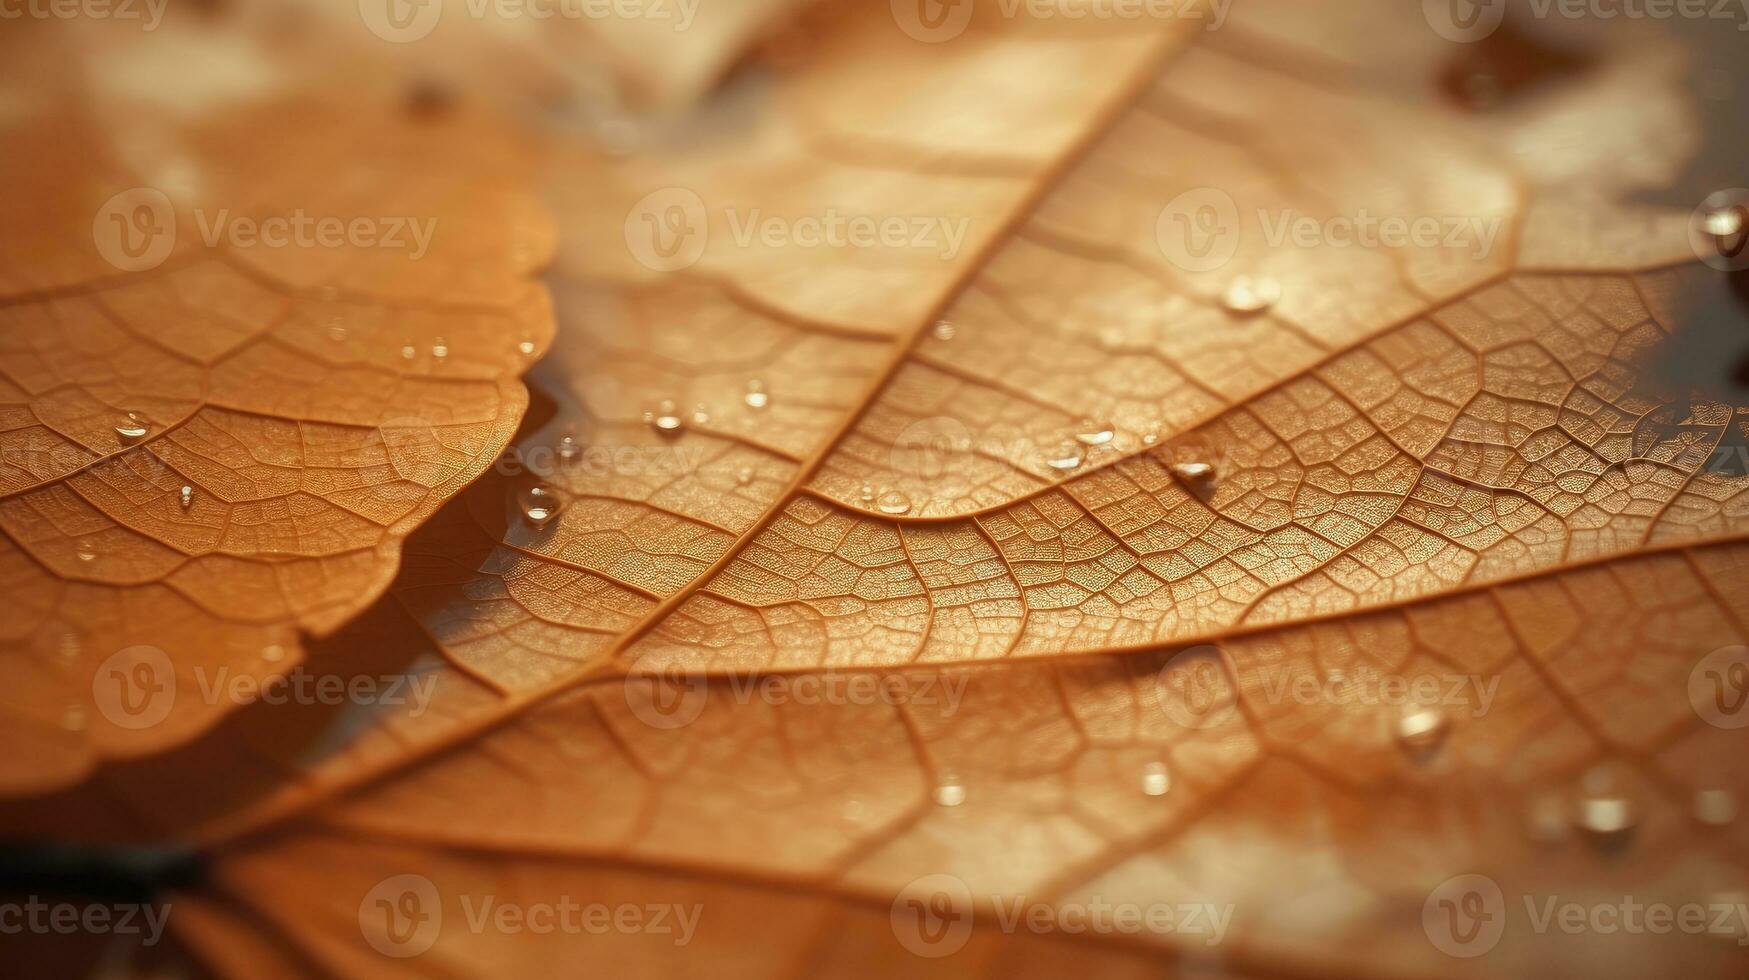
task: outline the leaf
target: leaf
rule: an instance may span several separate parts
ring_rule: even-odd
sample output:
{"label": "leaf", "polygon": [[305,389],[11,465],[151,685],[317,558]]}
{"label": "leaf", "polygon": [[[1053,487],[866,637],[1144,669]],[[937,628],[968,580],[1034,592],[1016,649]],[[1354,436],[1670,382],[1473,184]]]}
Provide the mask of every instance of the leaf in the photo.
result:
{"label": "leaf", "polygon": [[[363,672],[414,669],[437,684],[421,711],[240,712],[223,734],[142,766],[110,767],[86,789],[144,825],[200,838],[216,853],[213,878],[176,926],[211,966],[303,973],[464,975],[574,968],[975,972],[1076,971],[1418,976],[1466,970],[1438,947],[1426,915],[1454,875],[1483,874],[1504,888],[1511,929],[1483,963],[1490,973],[1720,971],[1741,952],[1712,936],[1532,930],[1519,898],[1728,904],[1743,875],[1742,827],[1704,817],[1702,790],[1742,799],[1747,776],[1690,691],[1701,658],[1744,642],[1743,469],[1721,464],[1747,436],[1729,369],[1744,345],[1703,327],[1742,324],[1736,281],[1692,262],[1685,211],[1637,197],[1673,181],[1699,150],[1683,48],[1605,43],[1483,114],[1453,103],[1440,82],[1448,58],[1509,58],[1433,44],[1412,7],[1354,19],[1260,3],[1182,51],[1117,114],[1153,50],[1091,27],[983,21],[927,59],[867,18],[820,42],[863,52],[725,97],[723,112],[760,107],[746,134],[606,168],[595,203],[561,206],[561,338],[536,381],[548,393],[512,460],[525,467],[564,444],[629,451],[628,462],[578,460],[541,476],[569,501],[553,523],[531,526],[515,509],[530,473],[488,475],[419,534],[388,606],[354,623],[333,652],[370,651]],[[717,202],[793,216],[863,192],[873,214],[911,200],[984,226],[963,259],[931,264],[896,249],[827,256],[798,247],[725,248],[718,224],[688,271],[656,273],[616,246],[644,196],[670,183]],[[1261,218],[1220,271],[1188,272],[1161,260],[1161,208],[1202,188],[1230,188],[1246,214],[1497,216],[1504,249],[1259,247]],[[522,909],[571,902],[701,908],[697,936],[622,928],[591,936],[473,924],[485,900]],[[1094,107],[1041,144],[1011,102],[956,104],[968,77],[1046,90],[1099,77]],[[1230,926],[1071,930],[1072,915],[1110,906],[1230,911]],[[943,72],[879,80],[930,97],[853,99],[860,78],[914,58]],[[833,105],[863,128],[798,142],[808,105]],[[1279,284],[1279,302],[1236,311],[1225,296],[1237,275]],[[910,900],[943,913],[952,949],[925,936]],[[1436,708],[1413,711],[1381,692],[1431,683]],[[233,773],[225,789],[194,792],[195,773]],[[1644,149],[1633,168],[1615,165],[1609,146]],[[1509,149],[1556,146],[1526,163]]]}
{"label": "leaf", "polygon": [[[257,685],[297,665],[303,636],[329,633],[366,607],[393,579],[403,538],[488,465],[513,432],[527,399],[516,377],[550,339],[549,301],[530,277],[551,245],[545,216],[514,186],[473,173],[490,154],[453,151],[490,134],[485,120],[432,123],[403,119],[398,106],[368,109],[297,94],[198,122],[135,104],[110,132],[157,133],[155,143],[99,136],[95,118],[118,106],[97,100],[85,107],[66,92],[8,118],[7,216],[0,237],[6,310],[0,316],[0,378],[7,417],[0,468],[0,565],[12,612],[0,633],[0,726],[16,750],[0,766],[0,793],[40,792],[72,784],[102,759],[153,754],[209,729],[239,698],[209,695],[210,685]],[[372,240],[299,241],[287,249],[216,233],[299,217],[372,221]],[[431,236],[421,248],[409,220]]]}

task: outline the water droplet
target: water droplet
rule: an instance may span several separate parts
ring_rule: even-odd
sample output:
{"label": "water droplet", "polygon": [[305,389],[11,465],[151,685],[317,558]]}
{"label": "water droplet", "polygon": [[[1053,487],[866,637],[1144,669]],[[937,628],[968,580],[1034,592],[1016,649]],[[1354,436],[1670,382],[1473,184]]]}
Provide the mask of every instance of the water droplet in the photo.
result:
{"label": "water droplet", "polygon": [[561,504],[556,494],[545,486],[534,486],[521,491],[517,496],[517,503],[525,520],[536,529],[543,527],[559,513]]}
{"label": "water droplet", "polygon": [[1743,209],[1734,207],[1712,210],[1704,216],[1704,227],[1708,234],[1721,238],[1726,238],[1735,235],[1743,229],[1745,218]]}
{"label": "water droplet", "polygon": [[1623,840],[1634,830],[1638,820],[1636,809],[1631,800],[1622,795],[1604,795],[1588,793],[1578,801],[1576,824],[1591,836],[1594,841],[1600,844],[1612,844]]}
{"label": "water droplet", "polygon": [[1222,297],[1223,306],[1230,312],[1237,314],[1252,314],[1264,311],[1273,306],[1281,298],[1281,287],[1275,280],[1263,277],[1238,276],[1230,283]]}
{"label": "water droplet", "polygon": [[1170,788],[1170,774],[1165,762],[1155,761],[1144,767],[1142,779],[1142,790],[1145,795],[1153,797],[1165,796]]}
{"label": "water droplet", "polygon": [[285,657],[285,651],[283,647],[279,645],[270,645],[262,648],[261,655],[264,661],[271,662],[280,662]]}
{"label": "water droplet", "polygon": [[751,379],[747,383],[743,401],[752,409],[763,409],[768,405],[769,397],[764,388],[763,382],[757,379]]}
{"label": "water droplet", "polygon": [[517,349],[519,353],[525,356],[531,356],[535,354],[537,347],[533,340],[524,340],[519,342]]}
{"label": "water droplet", "polygon": [[572,433],[567,432],[560,439],[557,450],[559,458],[567,462],[574,461],[580,457],[582,449]]}
{"label": "water droplet", "polygon": [[331,341],[337,342],[344,341],[347,336],[347,329],[338,316],[334,316],[327,328],[327,335]]}
{"label": "water droplet", "polygon": [[939,806],[950,807],[957,806],[964,802],[966,795],[966,789],[958,780],[955,775],[950,772],[943,774],[942,778],[934,790],[934,800]]}
{"label": "water droplet", "polygon": [[443,338],[437,338],[434,342],[431,349],[431,354],[434,359],[441,360],[445,359],[449,354],[449,348],[446,342]]}
{"label": "water droplet", "polygon": [[76,554],[78,559],[83,562],[91,562],[98,556],[94,545],[89,540],[82,540],[78,542]]}
{"label": "water droplet", "polygon": [[874,487],[870,484],[863,484],[859,491],[859,499],[863,504],[868,505],[873,504],[876,498],[876,492]]}
{"label": "water droplet", "polygon": [[1158,433],[1151,431],[1144,434],[1142,438],[1144,445],[1150,446],[1155,445],[1158,440]]}
{"label": "water droplet", "polygon": [[1403,715],[1397,722],[1395,735],[1399,745],[1410,753],[1421,754],[1430,752],[1441,744],[1448,730],[1448,719],[1442,711],[1435,707],[1416,707]]}
{"label": "water droplet", "polygon": [[179,495],[179,499],[181,507],[186,510],[192,506],[194,493],[193,487],[189,485],[185,485],[180,488]]}
{"label": "water droplet", "polygon": [[400,352],[403,359],[410,360],[414,359],[417,355],[417,349],[411,344],[402,345]]}
{"label": "water droplet", "polygon": [[1075,439],[1082,444],[1089,446],[1103,446],[1111,442],[1115,435],[1113,427],[1109,424],[1095,422],[1088,420],[1082,422],[1075,433]]}
{"label": "water droplet", "polygon": [[673,400],[663,400],[655,412],[645,412],[645,418],[659,433],[677,433],[683,428],[684,422],[678,414],[678,410]]}
{"label": "water droplet", "polygon": [[696,405],[692,414],[692,420],[695,424],[702,425],[708,424],[710,420],[710,415],[706,406],[702,404]]}
{"label": "water droplet", "polygon": [[744,486],[751,483],[755,474],[751,467],[741,467],[736,474],[736,480],[738,484]]}
{"label": "water droplet", "polygon": [[1168,470],[1175,478],[1200,499],[1206,500],[1212,493],[1216,482],[1213,465],[1203,462],[1180,462],[1169,465]]}
{"label": "water droplet", "polygon": [[69,731],[83,731],[86,726],[86,715],[84,707],[78,704],[72,704],[65,709],[61,722],[62,727]]}
{"label": "water droplet", "polygon": [[876,502],[876,507],[881,513],[895,516],[904,514],[909,512],[911,508],[911,501],[903,492],[896,490],[887,490],[880,494]]}
{"label": "water droplet", "polygon": [[1068,442],[1046,457],[1045,463],[1049,468],[1062,472],[1072,471],[1080,466],[1083,461],[1083,455],[1079,445],[1073,442]]}
{"label": "water droplet", "polygon": [[932,334],[936,340],[949,341],[953,339],[958,331],[956,325],[947,319],[940,319],[933,325]]}
{"label": "water droplet", "polygon": [[1695,819],[1701,823],[1713,826],[1724,826],[1734,821],[1737,813],[1737,806],[1734,797],[1730,791],[1722,789],[1708,789],[1697,792],[1694,797],[1693,812]]}
{"label": "water droplet", "polygon": [[150,428],[141,416],[133,412],[129,412],[123,422],[115,426],[114,430],[122,446],[131,446],[143,440],[149,432]]}

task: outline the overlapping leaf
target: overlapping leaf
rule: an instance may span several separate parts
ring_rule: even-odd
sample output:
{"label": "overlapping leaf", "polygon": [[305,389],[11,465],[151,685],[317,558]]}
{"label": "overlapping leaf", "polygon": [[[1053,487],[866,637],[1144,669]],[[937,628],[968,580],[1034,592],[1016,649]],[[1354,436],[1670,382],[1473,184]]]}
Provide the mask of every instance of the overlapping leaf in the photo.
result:
{"label": "overlapping leaf", "polygon": [[[550,303],[531,277],[552,248],[549,220],[522,191],[473,168],[502,163],[509,139],[481,120],[409,120],[396,105],[343,107],[331,98],[265,96],[242,112],[181,117],[160,96],[92,90],[43,88],[43,98],[9,118],[0,371],[5,413],[0,559],[11,612],[3,630],[3,730],[16,749],[0,768],[4,792],[39,791],[71,783],[102,757],[145,755],[189,738],[249,697],[230,694],[288,670],[301,658],[301,635],[329,633],[365,607],[393,578],[404,536],[486,467],[514,431],[527,399],[516,377],[550,341]],[[229,229],[294,218],[369,222],[371,237],[271,244]],[[66,53],[48,30],[27,31],[8,70],[27,75]]]}

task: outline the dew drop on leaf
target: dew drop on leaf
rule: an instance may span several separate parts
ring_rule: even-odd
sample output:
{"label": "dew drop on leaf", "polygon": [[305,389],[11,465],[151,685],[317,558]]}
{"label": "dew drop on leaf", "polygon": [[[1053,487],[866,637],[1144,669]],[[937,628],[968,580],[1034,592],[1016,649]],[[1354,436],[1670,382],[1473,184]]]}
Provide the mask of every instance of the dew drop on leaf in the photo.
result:
{"label": "dew drop on leaf", "polygon": [[560,438],[557,450],[557,454],[561,460],[568,462],[577,460],[581,454],[581,448],[574,435],[568,432]]}
{"label": "dew drop on leaf", "polygon": [[953,807],[962,804],[966,797],[966,789],[952,773],[943,774],[942,780],[937,785],[933,794],[935,802],[939,805],[945,807]]}
{"label": "dew drop on leaf", "polygon": [[956,325],[947,319],[940,319],[933,325],[932,332],[934,338],[941,341],[949,341],[953,339],[958,331]]}
{"label": "dew drop on leaf", "polygon": [[1206,500],[1212,493],[1216,480],[1213,466],[1205,462],[1181,462],[1171,464],[1168,468],[1170,473],[1188,489],[1200,499]]}
{"label": "dew drop on leaf", "polygon": [[707,424],[710,420],[710,415],[706,405],[700,404],[695,406],[692,416],[692,421],[696,424],[702,425]]}
{"label": "dew drop on leaf", "polygon": [[518,345],[518,352],[524,356],[531,356],[536,352],[537,346],[532,340],[522,340]]}
{"label": "dew drop on leaf", "polygon": [[414,359],[417,355],[417,351],[414,345],[410,344],[404,344],[401,348],[400,353],[403,359],[408,360]]}
{"label": "dew drop on leaf", "polygon": [[751,467],[740,467],[736,473],[736,480],[738,484],[744,486],[750,484],[754,477],[754,473]]}
{"label": "dew drop on leaf", "polygon": [[876,498],[876,492],[874,487],[869,484],[863,484],[859,491],[859,501],[865,505],[869,505],[873,504]]}
{"label": "dew drop on leaf", "polygon": [[1109,444],[1115,436],[1113,425],[1088,420],[1082,422],[1075,432],[1075,439],[1082,444],[1089,446],[1103,446]]}
{"label": "dew drop on leaf", "polygon": [[89,540],[81,540],[77,545],[76,555],[81,562],[91,562],[98,556],[94,545]]}
{"label": "dew drop on leaf", "polygon": [[517,496],[517,505],[524,519],[532,526],[538,529],[544,526],[556,516],[562,507],[556,494],[546,487],[537,485],[520,491]]}
{"label": "dew drop on leaf", "polygon": [[180,488],[179,495],[180,506],[185,510],[192,507],[194,491],[192,485],[185,485]]}
{"label": "dew drop on leaf", "polygon": [[434,342],[431,349],[431,354],[434,359],[441,360],[445,359],[449,355],[450,349],[446,342],[443,338],[437,338]]}
{"label": "dew drop on leaf", "polygon": [[149,427],[137,413],[129,412],[124,420],[113,428],[120,442],[124,447],[134,445],[141,441],[150,431]]}
{"label": "dew drop on leaf", "polygon": [[1586,793],[1578,802],[1576,823],[1598,844],[1612,844],[1622,841],[1634,830],[1638,820],[1638,815],[1632,801],[1622,795]]}
{"label": "dew drop on leaf", "polygon": [[905,494],[897,490],[887,490],[880,494],[876,502],[876,507],[881,513],[894,516],[903,515],[911,510],[911,501]]}
{"label": "dew drop on leaf", "polygon": [[758,379],[750,379],[746,385],[746,390],[743,399],[747,406],[754,409],[763,409],[769,404],[769,397],[765,389],[763,382]]}
{"label": "dew drop on leaf", "polygon": [[650,424],[660,433],[670,434],[677,433],[683,429],[685,423],[678,413],[677,405],[671,400],[663,400],[654,412],[646,412],[644,418]]}
{"label": "dew drop on leaf", "polygon": [[1267,310],[1278,302],[1281,296],[1281,286],[1273,279],[1262,277],[1238,276],[1230,283],[1222,297],[1223,306],[1230,312],[1237,314],[1253,314]]}
{"label": "dew drop on leaf", "polygon": [[1146,796],[1157,797],[1166,795],[1170,788],[1170,774],[1165,762],[1155,761],[1149,763],[1143,768],[1142,783],[1142,791]]}
{"label": "dew drop on leaf", "polygon": [[1395,734],[1397,742],[1403,749],[1412,754],[1424,754],[1430,752],[1441,744],[1448,730],[1447,717],[1437,707],[1421,706],[1407,712],[1397,721]]}
{"label": "dew drop on leaf", "polygon": [[1049,468],[1061,472],[1073,471],[1083,463],[1083,454],[1081,449],[1074,441],[1064,444],[1055,451],[1046,456],[1045,463]]}

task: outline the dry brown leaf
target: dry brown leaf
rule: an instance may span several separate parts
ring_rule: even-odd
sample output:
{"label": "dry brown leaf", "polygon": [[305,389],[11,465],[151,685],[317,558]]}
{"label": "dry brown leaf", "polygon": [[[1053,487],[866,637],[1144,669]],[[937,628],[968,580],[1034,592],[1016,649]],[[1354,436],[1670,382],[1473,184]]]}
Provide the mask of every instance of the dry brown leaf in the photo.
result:
{"label": "dry brown leaf", "polygon": [[[1701,150],[1686,50],[1659,44],[1588,46],[1572,72],[1478,114],[1441,91],[1447,47],[1381,6],[1365,52],[1319,15],[1261,3],[1172,59],[1157,83],[1106,120],[1160,41],[976,20],[962,45],[892,48],[878,10],[821,41],[846,56],[752,86],[719,107],[756,123],[622,164],[587,159],[597,192],[563,207],[562,340],[539,376],[550,396],[516,451],[567,503],[550,522],[522,513],[530,474],[489,474],[417,536],[394,596],[340,635],[333,652],[369,650],[363,671],[414,671],[436,683],[420,711],[245,712],[214,737],[146,765],[110,767],[85,791],[141,825],[221,842],[213,879],[175,926],[216,969],[264,962],[285,975],[489,975],[569,968],[634,973],[1064,972],[1378,976],[1721,973],[1742,963],[1738,936],[1538,932],[1520,901],[1740,904],[1749,839],[1716,805],[1749,796],[1749,772],[1693,687],[1707,656],[1748,640],[1743,395],[1727,376],[1743,345],[1707,324],[1741,324],[1737,281],[1691,261],[1687,211],[1636,197],[1675,181]],[[805,215],[857,194],[861,210],[962,214],[985,226],[955,261],[930,263],[902,251],[727,247],[716,223],[684,272],[653,270],[628,237],[665,186],[697,194],[711,223],[732,207]],[[1174,267],[1157,220],[1177,195],[1211,186],[1256,210],[1499,218],[1502,249],[1258,247],[1259,226],[1219,271]],[[522,909],[563,901],[700,909],[696,936],[625,928],[583,938],[477,923],[486,898]],[[1481,961],[1441,952],[1437,901],[1471,873],[1503,889],[1507,937]],[[1045,49],[1059,57],[1018,82],[1045,93],[1076,77],[1088,92],[1036,117],[977,102],[980,134],[944,79],[1015,78],[997,67]],[[1065,934],[1068,915],[1111,903],[1229,910],[1226,925]],[[1432,682],[1438,706],[1412,709],[1377,692]],[[1239,275],[1281,297],[1246,308],[1228,293]],[[236,776],[224,791],[184,792],[214,768]],[[1044,909],[1046,927],[1003,925],[1014,907]],[[604,472],[585,454],[600,446],[632,454]],[[896,84],[917,98],[853,97]]]}
{"label": "dry brown leaf", "polygon": [[[11,613],[0,630],[0,724],[15,750],[0,765],[0,793],[38,792],[72,783],[100,759],[148,754],[193,737],[248,697],[228,695],[290,670],[301,658],[301,636],[329,633],[368,605],[393,579],[405,535],[488,466],[518,425],[527,397],[517,377],[551,340],[550,301],[532,277],[551,251],[550,221],[515,184],[479,173],[505,141],[486,121],[407,119],[400,107],[293,98],[190,119],[149,103],[119,106],[85,90],[41,91],[41,97],[4,120],[9,152],[0,239],[0,380],[7,419],[0,447],[0,565]],[[309,229],[309,239],[279,248],[247,237],[256,223],[299,217],[370,222],[369,238]],[[68,54],[42,30],[13,44],[15,81]]]}

